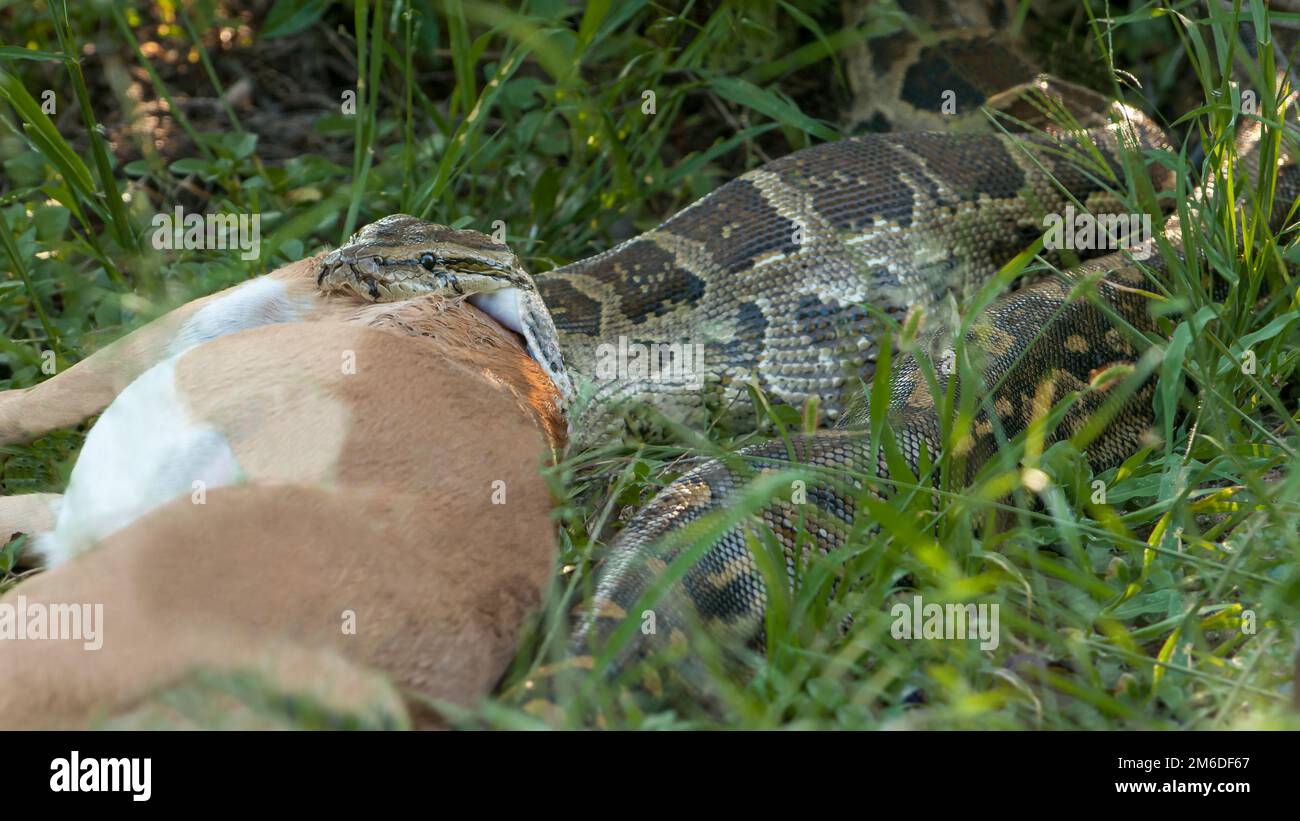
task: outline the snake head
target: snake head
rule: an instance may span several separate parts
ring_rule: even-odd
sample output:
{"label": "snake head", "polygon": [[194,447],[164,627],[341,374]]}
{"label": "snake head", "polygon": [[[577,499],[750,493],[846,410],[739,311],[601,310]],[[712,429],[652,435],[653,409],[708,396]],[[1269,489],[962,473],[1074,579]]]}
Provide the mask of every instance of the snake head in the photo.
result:
{"label": "snake head", "polygon": [[362,228],[344,245],[322,258],[316,283],[323,292],[350,294],[367,301],[394,302],[429,295],[462,296],[504,327],[523,337],[528,354],[539,363],[567,402],[575,391],[565,368],[554,323],[531,277],[508,247],[479,232],[453,228],[401,214],[387,216]]}
{"label": "snake head", "polygon": [[456,229],[400,214],[385,217],[361,229],[343,246],[330,253],[322,260],[317,282],[322,291],[351,293],[365,300],[380,302],[398,301],[428,294],[450,296],[486,293],[507,288],[535,289],[531,278],[508,247],[477,231]]}

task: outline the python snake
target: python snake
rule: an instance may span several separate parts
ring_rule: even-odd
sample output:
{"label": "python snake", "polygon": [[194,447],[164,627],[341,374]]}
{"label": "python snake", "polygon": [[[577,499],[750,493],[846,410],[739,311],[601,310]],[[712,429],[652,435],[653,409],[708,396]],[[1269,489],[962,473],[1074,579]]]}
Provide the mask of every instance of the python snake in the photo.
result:
{"label": "python snake", "polygon": [[[752,446],[727,461],[708,460],[665,487],[621,532],[598,571],[594,601],[572,641],[574,655],[601,648],[619,627],[653,609],[658,629],[636,635],[610,664],[612,670],[675,639],[697,622],[739,643],[761,643],[767,588],[749,544],[756,532],[771,532],[783,550],[791,579],[801,553],[799,528],[807,528],[823,553],[843,546],[854,525],[864,474],[888,483],[899,467],[867,432],[871,419],[860,397],[894,327],[924,318],[918,343],[892,363],[885,429],[913,480],[944,450],[943,397],[961,369],[942,366],[958,346],[979,387],[954,383],[955,403],[973,406],[968,430],[954,440],[966,480],[1030,425],[1059,408],[1044,443],[1072,437],[1102,417],[1085,453],[1094,471],[1114,465],[1133,452],[1153,421],[1153,378],[1124,378],[1158,333],[1149,309],[1150,278],[1163,270],[1158,238],[1028,282],[997,297],[964,328],[964,346],[953,345],[960,312],[1006,263],[1044,234],[1044,217],[1074,208],[1101,216],[1129,209],[1113,192],[1135,182],[1121,155],[1169,148],[1162,131],[1136,110],[1114,103],[1089,112],[1089,92],[1037,80],[999,97],[1007,130],[1044,128],[1043,133],[874,133],[807,148],[746,173],[651,230],[606,252],[531,278],[503,243],[397,214],[368,226],[322,264],[320,286],[373,299],[396,299],[432,291],[463,293],[520,334],[566,395],[574,437],[584,444],[610,434],[630,406],[649,405],[672,419],[697,426],[724,417],[741,425],[755,417],[749,386],[775,401],[798,407],[813,401],[838,428]],[[779,496],[719,536],[651,601],[646,596],[684,551],[672,537],[709,514],[726,508],[751,478],[790,462],[850,480],[810,487],[806,506]],[[601,352],[653,345],[703,348],[703,365],[694,372],[641,375],[602,372]],[[1174,188],[1168,167],[1149,161],[1142,172],[1156,193]],[[1300,190],[1300,181],[1288,165],[1280,174],[1277,197],[1288,204]],[[1068,129],[1034,116],[1056,105],[1084,125]],[[1177,224],[1164,231],[1165,250],[1178,250]]]}

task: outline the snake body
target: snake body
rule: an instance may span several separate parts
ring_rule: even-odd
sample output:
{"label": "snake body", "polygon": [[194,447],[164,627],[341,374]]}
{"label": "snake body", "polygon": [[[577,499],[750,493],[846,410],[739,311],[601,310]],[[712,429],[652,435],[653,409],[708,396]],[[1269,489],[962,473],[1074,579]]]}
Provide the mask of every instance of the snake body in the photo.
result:
{"label": "snake body", "polygon": [[[1105,186],[1119,172],[1112,133],[1100,128],[1089,136],[1104,147],[1105,167],[1086,168],[1046,139],[990,135],[932,133],[869,135],[816,146],[779,159],[731,181],[655,229],[604,253],[534,278],[555,322],[567,366],[588,383],[591,397],[573,426],[581,432],[606,430],[609,415],[632,401],[651,404],[673,418],[699,424],[719,415],[753,416],[746,384],[754,384],[772,400],[797,407],[813,399],[834,420],[861,379],[870,381],[887,317],[899,322],[918,305],[931,313],[965,302],[1010,258],[1043,233],[1043,214],[1059,213],[1074,202],[1102,214],[1123,208]],[[703,373],[642,379],[624,373],[601,375],[598,347],[617,343],[703,345]],[[1154,145],[1159,135],[1149,130],[1142,139]]]}

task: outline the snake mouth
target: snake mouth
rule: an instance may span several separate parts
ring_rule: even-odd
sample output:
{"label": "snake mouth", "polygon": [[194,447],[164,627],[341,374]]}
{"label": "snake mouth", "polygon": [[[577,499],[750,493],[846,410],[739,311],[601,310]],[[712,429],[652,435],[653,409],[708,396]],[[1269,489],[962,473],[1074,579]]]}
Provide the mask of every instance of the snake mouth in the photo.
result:
{"label": "snake mouth", "polygon": [[396,302],[428,294],[440,293],[449,296],[458,296],[467,293],[463,282],[454,274],[431,275],[428,282],[425,278],[399,279],[377,276],[358,269],[355,265],[344,263],[332,269],[324,267],[316,283],[325,292],[351,295],[370,302]]}
{"label": "snake mouth", "polygon": [[484,258],[480,255],[460,255],[446,251],[438,252],[429,251],[416,256],[391,255],[376,253],[363,254],[347,247],[331,252],[320,261],[317,284],[323,291],[351,293],[370,301],[397,301],[431,293],[453,296],[466,295],[512,287],[528,287],[531,281],[514,266],[504,261]]}
{"label": "snake mouth", "polygon": [[461,270],[451,267],[418,267],[413,264],[374,257],[348,258],[331,254],[322,261],[316,283],[323,292],[348,294],[373,302],[395,302],[431,294],[439,294],[449,297],[463,296],[516,288],[515,283],[504,273],[493,270]]}

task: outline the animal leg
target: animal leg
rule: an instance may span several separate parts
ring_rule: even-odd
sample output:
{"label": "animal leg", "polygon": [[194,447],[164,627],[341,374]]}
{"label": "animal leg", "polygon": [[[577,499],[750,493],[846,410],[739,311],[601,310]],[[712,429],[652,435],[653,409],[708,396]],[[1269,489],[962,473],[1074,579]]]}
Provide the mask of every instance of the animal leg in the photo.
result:
{"label": "animal leg", "polygon": [[158,361],[223,335],[259,326],[305,319],[322,303],[313,286],[314,257],[180,307],[39,384],[30,388],[0,392],[0,444],[27,441],[61,428],[73,426],[104,410],[125,387]]}
{"label": "animal leg", "polygon": [[0,544],[6,543],[18,534],[36,536],[50,531],[53,527],[62,498],[61,494],[45,493],[34,493],[0,498]]}

